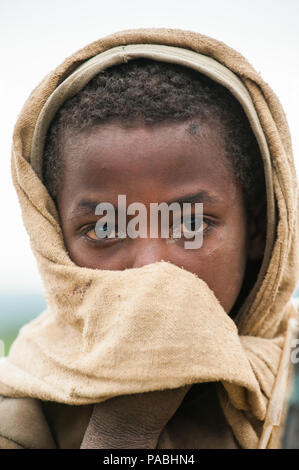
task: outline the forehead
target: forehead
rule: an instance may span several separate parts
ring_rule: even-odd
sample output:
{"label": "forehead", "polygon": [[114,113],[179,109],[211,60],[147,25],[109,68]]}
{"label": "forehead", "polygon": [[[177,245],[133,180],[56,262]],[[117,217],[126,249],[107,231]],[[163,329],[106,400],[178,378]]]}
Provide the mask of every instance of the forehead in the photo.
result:
{"label": "forehead", "polygon": [[200,123],[197,119],[188,122],[162,125],[125,127],[116,123],[112,123],[95,127],[89,130],[70,137],[65,141],[63,149],[64,172],[63,187],[73,192],[78,191],[88,193],[130,193],[135,200],[137,196],[144,197],[159,193],[159,199],[163,193],[168,197],[185,188],[189,191],[200,189],[209,189],[223,195],[235,184],[233,173],[225,153],[223,135],[218,125],[213,126]]}

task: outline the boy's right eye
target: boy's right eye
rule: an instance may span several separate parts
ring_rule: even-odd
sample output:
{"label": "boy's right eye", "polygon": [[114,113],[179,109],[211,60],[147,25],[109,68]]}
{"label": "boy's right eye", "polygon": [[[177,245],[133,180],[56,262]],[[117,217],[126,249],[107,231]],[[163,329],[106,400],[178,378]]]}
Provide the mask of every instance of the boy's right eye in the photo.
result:
{"label": "boy's right eye", "polygon": [[92,241],[98,242],[102,240],[110,239],[114,239],[117,238],[117,234],[115,228],[112,224],[108,224],[106,223],[102,225],[97,227],[97,229],[95,225],[87,227],[83,232],[83,235],[88,239]]}

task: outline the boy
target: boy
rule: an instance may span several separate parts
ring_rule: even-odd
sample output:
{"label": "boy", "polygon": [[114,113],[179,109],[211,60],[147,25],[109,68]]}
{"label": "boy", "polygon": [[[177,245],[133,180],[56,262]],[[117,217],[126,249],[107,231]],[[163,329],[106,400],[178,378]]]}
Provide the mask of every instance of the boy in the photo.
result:
{"label": "boy", "polygon": [[[25,220],[45,283],[49,310],[22,331],[7,360],[0,366],[0,392],[4,397],[33,397],[48,427],[44,425],[48,446],[87,448],[278,447],[283,422],[272,418],[285,410],[287,376],[283,375],[281,365],[290,355],[290,319],[295,313],[288,302],[296,282],[295,204],[295,181],[286,126],[278,104],[271,94],[272,116],[258,91],[246,81],[248,76],[262,87],[266,87],[245,61],[223,45],[197,34],[159,30],[125,32],[86,48],[86,56],[95,58],[76,69],[85,54],[79,52],[68,72],[57,70],[59,88],[50,81],[40,89],[38,113],[33,104],[30,110],[31,129],[30,144],[23,143],[23,158],[16,161],[14,175],[24,207]],[[110,236],[98,237],[98,203],[107,203],[116,209],[119,195],[125,195],[127,205],[141,204],[150,213],[151,204],[191,204],[191,226],[196,219],[194,205],[203,203],[203,217],[199,229],[204,237],[200,249],[185,249],[189,221],[180,220],[181,237],[122,237],[114,223],[102,226]],[[20,441],[12,437],[13,431],[6,428],[1,431],[4,447]],[[227,67],[234,60],[232,70],[242,71],[247,89]],[[76,432],[72,437],[64,435],[75,422]],[[275,211],[280,211],[280,229],[275,220]],[[6,398],[0,411],[8,416]],[[135,212],[127,212],[128,226]],[[206,55],[213,55],[220,63],[207,59]],[[282,206],[287,207],[289,216],[283,215]],[[16,152],[21,146],[16,136]]]}

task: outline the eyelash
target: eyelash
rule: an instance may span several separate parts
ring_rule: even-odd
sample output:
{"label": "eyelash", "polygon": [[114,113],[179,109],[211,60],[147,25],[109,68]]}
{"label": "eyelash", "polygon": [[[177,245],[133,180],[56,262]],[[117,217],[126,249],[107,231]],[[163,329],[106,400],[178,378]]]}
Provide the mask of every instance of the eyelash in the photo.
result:
{"label": "eyelash", "polygon": [[[114,242],[117,240],[123,240],[125,239],[113,238],[105,238],[96,240],[91,238],[87,236],[87,233],[95,229],[96,224],[92,224],[82,228],[78,236],[83,237],[83,238],[86,242],[94,244],[101,244],[105,243],[106,244],[109,242]],[[210,220],[212,219],[203,218],[203,221],[209,226],[202,233],[207,234],[211,229],[215,227],[216,223],[217,222]],[[181,224],[182,222],[183,224],[183,218],[182,220]]]}

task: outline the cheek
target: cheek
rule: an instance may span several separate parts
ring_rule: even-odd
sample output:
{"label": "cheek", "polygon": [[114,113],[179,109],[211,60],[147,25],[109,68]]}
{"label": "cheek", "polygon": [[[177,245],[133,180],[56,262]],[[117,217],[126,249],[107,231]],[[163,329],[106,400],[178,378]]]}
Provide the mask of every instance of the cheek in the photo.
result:
{"label": "cheek", "polygon": [[235,231],[227,228],[220,231],[211,237],[204,240],[203,245],[199,250],[195,251],[189,265],[189,270],[193,272],[206,282],[228,314],[231,310],[238,296],[244,279],[247,257],[247,246],[246,225],[235,227]]}

